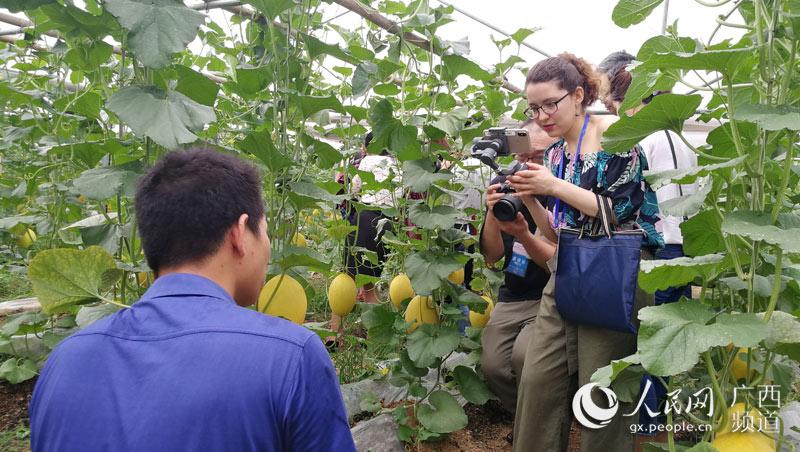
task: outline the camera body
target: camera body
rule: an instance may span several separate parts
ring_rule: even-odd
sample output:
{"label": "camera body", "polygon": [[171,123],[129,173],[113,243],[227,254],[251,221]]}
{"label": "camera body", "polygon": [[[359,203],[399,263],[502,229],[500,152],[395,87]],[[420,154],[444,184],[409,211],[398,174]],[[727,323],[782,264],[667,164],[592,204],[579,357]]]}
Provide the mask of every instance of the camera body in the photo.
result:
{"label": "camera body", "polygon": [[[482,138],[473,140],[472,157],[476,158],[491,168],[499,175],[510,176],[518,171],[528,168],[525,164],[515,161],[505,170],[501,170],[496,161],[497,157],[530,152],[530,143],[528,133],[525,129],[511,129],[500,127],[486,129]],[[515,191],[508,182],[504,182],[497,192],[506,194],[493,206],[492,212],[499,221],[513,221],[523,206],[522,200],[512,195]]]}

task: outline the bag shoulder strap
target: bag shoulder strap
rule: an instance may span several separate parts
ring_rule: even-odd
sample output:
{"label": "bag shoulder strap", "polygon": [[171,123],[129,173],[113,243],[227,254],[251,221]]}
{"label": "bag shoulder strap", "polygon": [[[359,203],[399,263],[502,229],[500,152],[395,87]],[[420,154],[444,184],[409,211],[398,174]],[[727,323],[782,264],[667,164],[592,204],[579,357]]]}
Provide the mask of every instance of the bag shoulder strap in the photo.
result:
{"label": "bag shoulder strap", "polygon": [[[677,171],[678,167],[677,157],[675,149],[671,136],[667,130],[663,130],[666,135],[670,148],[672,156],[674,167]],[[680,196],[683,196],[683,192],[682,189],[681,184],[677,184],[679,191]]]}

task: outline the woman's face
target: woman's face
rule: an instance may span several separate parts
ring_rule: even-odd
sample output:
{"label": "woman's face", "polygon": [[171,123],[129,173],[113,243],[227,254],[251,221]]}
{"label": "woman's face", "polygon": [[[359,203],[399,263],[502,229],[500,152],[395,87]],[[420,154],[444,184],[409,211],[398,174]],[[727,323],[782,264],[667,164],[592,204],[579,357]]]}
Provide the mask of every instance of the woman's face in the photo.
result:
{"label": "woman's face", "polygon": [[[531,110],[535,109],[538,114],[535,118],[535,122],[551,137],[560,137],[573,126],[576,115],[580,115],[579,106],[583,98],[583,89],[579,86],[572,94],[560,87],[558,81],[549,81],[527,84],[526,89],[527,100]],[[553,104],[556,108],[553,112]]]}

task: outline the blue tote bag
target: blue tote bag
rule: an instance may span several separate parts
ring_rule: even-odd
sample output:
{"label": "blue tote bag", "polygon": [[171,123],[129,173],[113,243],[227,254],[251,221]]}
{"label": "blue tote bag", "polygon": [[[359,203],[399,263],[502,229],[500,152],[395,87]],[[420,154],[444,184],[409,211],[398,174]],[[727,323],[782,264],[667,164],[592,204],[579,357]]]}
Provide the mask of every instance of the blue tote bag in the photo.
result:
{"label": "blue tote bag", "polygon": [[599,217],[594,220],[592,230],[561,227],[559,231],[558,256],[555,287],[556,307],[563,318],[573,322],[635,334],[637,330],[633,322],[633,318],[642,243],[644,232],[640,230],[613,231],[611,218],[615,218],[608,198],[597,195]]}

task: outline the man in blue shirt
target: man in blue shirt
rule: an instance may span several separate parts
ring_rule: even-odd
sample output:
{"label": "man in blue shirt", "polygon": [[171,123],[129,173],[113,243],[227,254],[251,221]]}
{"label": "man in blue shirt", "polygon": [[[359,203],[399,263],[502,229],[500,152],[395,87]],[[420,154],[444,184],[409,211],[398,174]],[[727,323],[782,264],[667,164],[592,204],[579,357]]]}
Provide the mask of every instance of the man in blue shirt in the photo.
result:
{"label": "man in blue shirt", "polygon": [[243,308],[254,303],[263,285],[270,254],[259,173],[253,167],[235,157],[208,150],[198,149],[170,153],[141,179],[136,196],[137,222],[146,259],[159,278],[137,303],[91,325],[61,342],[50,356],[37,383],[31,402],[31,443],[33,451],[284,451],[352,451],[354,447],[334,367],[317,335],[293,323]]}

